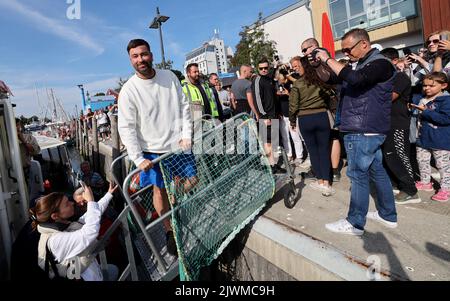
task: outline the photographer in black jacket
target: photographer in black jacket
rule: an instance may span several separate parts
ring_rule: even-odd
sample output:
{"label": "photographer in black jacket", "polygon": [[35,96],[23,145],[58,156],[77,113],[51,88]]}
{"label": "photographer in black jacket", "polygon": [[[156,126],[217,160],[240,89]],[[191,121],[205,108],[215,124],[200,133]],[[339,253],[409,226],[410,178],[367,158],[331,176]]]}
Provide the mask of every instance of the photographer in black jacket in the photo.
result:
{"label": "photographer in black jacket", "polygon": [[[333,71],[330,82],[342,84],[340,107],[341,117],[340,131],[345,132],[344,141],[348,159],[348,165],[347,174],[351,181],[351,201],[347,218],[325,225],[327,229],[334,232],[353,235],[363,235],[366,218],[374,220],[388,227],[393,228],[397,227],[397,216],[391,182],[383,166],[381,146],[390,130],[392,96],[394,79],[396,71],[390,60],[380,54],[379,49],[372,49],[368,33],[363,29],[356,28],[346,33],[342,39],[342,52],[348,56],[352,61],[358,61],[354,71],[350,66],[345,66],[329,56],[325,51],[319,51],[316,57]],[[369,179],[375,184],[377,195],[377,211],[369,212]]]}
{"label": "photographer in black jacket", "polygon": [[275,123],[276,128],[278,128],[278,121],[276,109],[276,89],[273,77],[269,76],[270,72],[270,64],[266,57],[258,61],[258,71],[259,75],[253,80],[251,88],[253,97],[259,117],[259,125],[261,138],[263,141],[266,154],[272,167],[272,173],[284,173],[287,171],[274,162],[275,161],[272,148],[272,137],[271,133],[272,129],[272,123]]}

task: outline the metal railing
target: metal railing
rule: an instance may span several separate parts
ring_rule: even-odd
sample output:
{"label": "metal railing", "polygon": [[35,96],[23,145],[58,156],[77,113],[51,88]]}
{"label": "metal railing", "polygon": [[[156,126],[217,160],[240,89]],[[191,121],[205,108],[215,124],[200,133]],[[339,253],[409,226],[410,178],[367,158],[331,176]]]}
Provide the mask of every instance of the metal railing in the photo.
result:
{"label": "metal railing", "polygon": [[[152,229],[160,225],[165,219],[170,218],[171,212],[170,211],[153,221],[149,225],[145,225],[141,215],[135,205],[141,194],[149,190],[151,186],[145,187],[130,195],[128,191],[128,187],[131,180],[135,175],[141,172],[138,168],[129,173],[121,186],[116,174],[112,172],[112,176],[115,182],[119,184],[119,189],[126,202],[126,206],[108,229],[102,238],[92,246],[91,253],[94,255],[98,254],[100,258],[100,264],[103,272],[107,271],[107,259],[105,249],[109,240],[115,231],[121,226],[122,232],[124,237],[127,256],[128,260],[128,264],[118,279],[120,281],[127,280],[131,274],[131,280],[136,281],[140,279],[135,257],[132,237],[129,225],[128,217],[131,213],[132,218],[137,224],[139,232],[143,235],[145,242],[149,247],[154,258],[142,258],[143,261],[155,259],[158,271],[161,276],[159,280],[172,280],[178,273],[178,264],[168,264],[161,254],[149,232]],[[128,155],[125,153],[114,160],[111,165],[111,170],[113,171],[117,164],[121,163]],[[166,156],[163,156],[152,161],[153,164],[156,164]]]}

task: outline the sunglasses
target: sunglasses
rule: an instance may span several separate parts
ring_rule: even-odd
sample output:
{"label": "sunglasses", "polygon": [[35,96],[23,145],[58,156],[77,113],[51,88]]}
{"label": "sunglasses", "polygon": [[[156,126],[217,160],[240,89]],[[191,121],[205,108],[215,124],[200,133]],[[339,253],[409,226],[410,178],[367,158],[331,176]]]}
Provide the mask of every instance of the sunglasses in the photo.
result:
{"label": "sunglasses", "polygon": [[309,46],[305,48],[304,47],[301,51],[303,52],[301,53],[306,53],[308,49],[312,47],[312,46],[313,45]]}
{"label": "sunglasses", "polygon": [[427,47],[428,46],[432,43],[435,44],[437,44],[441,41],[438,39],[433,39],[435,40],[430,40],[426,42]]}
{"label": "sunglasses", "polygon": [[344,48],[342,49],[342,53],[347,54],[351,54],[351,52],[359,43],[363,41],[364,40],[359,40],[358,42],[351,47],[349,48]]}
{"label": "sunglasses", "polygon": [[260,67],[257,69],[262,70],[267,70],[270,68],[268,67]]}

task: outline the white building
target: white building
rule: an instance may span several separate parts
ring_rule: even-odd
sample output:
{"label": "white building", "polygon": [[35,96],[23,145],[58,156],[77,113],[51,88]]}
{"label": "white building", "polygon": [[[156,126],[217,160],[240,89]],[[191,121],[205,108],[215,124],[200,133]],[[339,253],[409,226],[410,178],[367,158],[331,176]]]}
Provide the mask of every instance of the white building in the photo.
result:
{"label": "white building", "polygon": [[295,1],[297,2],[269,16],[262,19],[264,32],[269,36],[267,38],[276,42],[276,48],[281,61],[285,63],[289,62],[290,58],[301,54],[300,45],[306,39],[314,36],[313,24],[312,19],[312,15],[308,5],[308,1]]}
{"label": "white building", "polygon": [[218,66],[216,54],[216,47],[213,45],[206,44],[194,50],[187,54],[186,59],[184,66],[184,71],[188,64],[195,63],[199,65],[199,72],[205,75],[212,73],[218,73]]}
{"label": "white building", "polygon": [[198,63],[200,72],[206,75],[212,73],[217,73],[219,74],[228,72],[228,57],[233,55],[233,52],[231,48],[225,45],[223,39],[220,38],[218,30],[215,30],[213,38],[208,42],[204,43],[204,45],[192,51],[186,55],[186,60],[184,65],[184,69],[191,63]]}
{"label": "white building", "polygon": [[218,30],[216,30],[215,29],[213,38],[209,43],[210,45],[214,45],[215,46],[217,65],[218,73],[228,73],[227,54],[226,49],[224,43],[224,41],[220,38]]}

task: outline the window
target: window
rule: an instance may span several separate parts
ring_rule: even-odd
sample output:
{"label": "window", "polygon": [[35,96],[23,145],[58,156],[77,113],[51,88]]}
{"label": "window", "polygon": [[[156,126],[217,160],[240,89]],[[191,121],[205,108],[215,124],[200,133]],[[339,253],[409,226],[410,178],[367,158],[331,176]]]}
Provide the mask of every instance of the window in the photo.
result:
{"label": "window", "polygon": [[338,39],[350,30],[357,27],[369,30],[384,26],[417,16],[416,0],[329,0],[330,16],[335,39]]}

